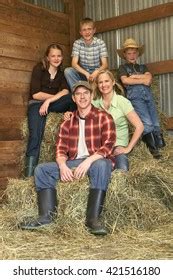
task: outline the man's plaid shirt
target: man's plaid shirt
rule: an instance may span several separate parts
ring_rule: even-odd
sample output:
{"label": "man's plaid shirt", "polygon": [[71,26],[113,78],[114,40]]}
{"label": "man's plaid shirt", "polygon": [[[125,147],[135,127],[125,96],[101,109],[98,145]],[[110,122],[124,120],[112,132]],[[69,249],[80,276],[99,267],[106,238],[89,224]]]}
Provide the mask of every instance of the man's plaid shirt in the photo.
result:
{"label": "man's plaid shirt", "polygon": [[[85,121],[85,139],[89,154],[92,155],[96,152],[106,158],[110,158],[114,162],[114,158],[111,154],[116,138],[115,125],[111,115],[92,106],[90,113],[86,116]],[[65,157],[67,159],[72,160],[76,158],[77,154],[78,143],[79,133],[79,116],[78,111],[74,111],[70,119],[70,120],[65,121],[61,124],[60,129],[57,140],[56,156],[57,158],[61,157]]]}

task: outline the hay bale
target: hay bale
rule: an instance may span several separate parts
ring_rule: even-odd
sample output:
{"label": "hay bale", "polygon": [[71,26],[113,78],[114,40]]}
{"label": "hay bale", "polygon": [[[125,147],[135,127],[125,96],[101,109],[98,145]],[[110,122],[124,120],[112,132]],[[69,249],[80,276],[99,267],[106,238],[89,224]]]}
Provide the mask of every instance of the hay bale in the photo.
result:
{"label": "hay bale", "polygon": [[[55,161],[55,148],[56,138],[59,126],[63,119],[63,114],[59,113],[49,113],[47,117],[44,135],[43,138],[41,145],[39,163],[53,161]],[[24,150],[26,151],[27,144],[28,138],[28,125],[27,118],[22,122],[21,127],[21,133],[24,140]],[[25,161],[25,152],[21,157],[20,164],[22,173],[24,171]]]}
{"label": "hay bale", "polygon": [[[153,175],[151,169],[140,169],[137,176],[132,172],[128,174],[118,171],[113,172],[107,195],[106,201],[103,213],[104,220],[111,233],[113,233],[118,230],[122,230],[128,227],[146,230],[151,230],[153,227],[170,222],[170,218],[172,215],[172,201],[173,185],[172,187],[173,178],[169,181],[170,170],[161,171],[161,165]],[[64,235],[73,235],[78,233],[85,232],[85,216],[89,182],[87,177],[81,180],[67,183],[60,182],[57,187],[59,204],[58,209],[58,216],[52,230],[60,232]],[[36,195],[34,189],[34,183],[32,179],[26,180],[19,180],[10,180],[7,189],[8,203],[6,206],[8,209],[15,210],[16,214],[16,219],[14,224],[20,223],[25,216],[36,216],[37,212]]]}
{"label": "hay bale", "polygon": [[[172,144],[172,140],[165,131],[167,147],[163,151],[164,156],[162,160],[154,160],[143,142],[138,143],[129,156],[130,166],[130,171],[126,174],[119,171],[113,172],[107,195],[106,201],[103,214],[106,224],[112,234],[118,230],[124,230],[127,228],[149,230],[159,225],[169,223],[172,216],[173,204],[173,187],[172,160],[169,156],[169,149]],[[86,176],[83,180],[66,183],[60,182],[58,186],[58,196],[59,200],[58,215],[57,219],[51,230],[70,236],[80,233],[86,233],[85,228],[85,216],[89,182]],[[31,178],[26,180],[14,179],[9,180],[6,192],[8,199],[8,204],[4,206],[9,211],[15,211],[16,215],[13,224],[14,226],[22,221],[25,216],[37,216],[37,209],[36,196],[33,179]],[[46,162],[55,160],[55,144],[57,129],[62,119],[62,114],[50,113],[47,118],[45,132],[41,147],[40,162]],[[28,134],[27,123],[26,119],[22,126],[22,132],[26,145]],[[159,93],[157,81],[153,86],[157,100]],[[164,125],[164,115],[162,122]]]}

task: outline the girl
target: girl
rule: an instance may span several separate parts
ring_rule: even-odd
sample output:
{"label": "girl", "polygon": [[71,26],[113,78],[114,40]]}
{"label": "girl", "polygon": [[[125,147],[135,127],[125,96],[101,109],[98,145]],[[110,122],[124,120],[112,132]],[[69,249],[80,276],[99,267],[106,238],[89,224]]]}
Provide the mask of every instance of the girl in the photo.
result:
{"label": "girl", "polygon": [[66,111],[73,111],[76,107],[69,93],[69,89],[62,69],[63,53],[62,49],[59,45],[55,44],[50,44],[47,48],[44,56],[41,62],[38,63],[34,68],[32,73],[31,82],[30,97],[28,111],[28,120],[29,136],[26,154],[25,176],[29,177],[33,175],[35,166],[37,165],[39,159],[40,147],[44,132],[46,121],[47,114],[50,112],[57,112],[62,113]]}

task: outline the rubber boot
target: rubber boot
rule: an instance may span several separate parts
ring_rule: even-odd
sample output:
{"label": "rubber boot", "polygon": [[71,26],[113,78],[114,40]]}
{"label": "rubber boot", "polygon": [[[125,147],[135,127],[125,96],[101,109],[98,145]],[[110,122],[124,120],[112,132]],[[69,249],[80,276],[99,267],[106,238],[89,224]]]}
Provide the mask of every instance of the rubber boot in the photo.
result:
{"label": "rubber boot", "polygon": [[25,177],[30,177],[34,175],[34,170],[38,163],[38,158],[35,156],[28,156],[30,157],[26,157],[25,168]]}
{"label": "rubber boot", "polygon": [[166,144],[164,140],[163,135],[162,133],[154,132],[154,137],[157,148],[162,148],[166,146]]}
{"label": "rubber boot", "polygon": [[154,134],[155,133],[151,132],[147,134],[145,134],[142,138],[143,142],[147,144],[146,145],[148,148],[150,152],[153,156],[156,159],[160,159],[162,157],[157,146],[156,145]]}
{"label": "rubber boot", "polygon": [[38,219],[32,221],[26,222],[21,223],[19,226],[21,229],[30,230],[39,229],[37,228],[43,227],[52,223],[57,213],[57,196],[56,189],[45,189],[37,193],[38,203],[38,212],[39,216]]}
{"label": "rubber boot", "polygon": [[86,220],[86,225],[91,233],[97,235],[105,235],[108,233],[104,226],[103,226],[99,220],[99,217],[102,211],[105,197],[106,193],[105,191],[98,189],[90,189],[89,192],[87,207]]}

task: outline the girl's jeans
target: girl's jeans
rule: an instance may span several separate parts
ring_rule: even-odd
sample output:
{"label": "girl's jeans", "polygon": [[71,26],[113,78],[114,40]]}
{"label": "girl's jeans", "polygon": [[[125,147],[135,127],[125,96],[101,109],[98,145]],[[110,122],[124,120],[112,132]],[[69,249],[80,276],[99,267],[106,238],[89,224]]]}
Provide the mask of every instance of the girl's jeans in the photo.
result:
{"label": "girl's jeans", "polygon": [[[27,148],[26,156],[32,156],[39,157],[41,143],[43,136],[45,128],[46,120],[46,116],[40,116],[39,111],[40,108],[43,103],[43,102],[42,102],[33,103],[29,105],[28,112],[28,120],[29,136]],[[76,106],[72,99],[70,94],[62,97],[58,100],[54,102],[49,105],[48,114],[49,112],[53,112],[62,113],[68,111],[74,111],[76,108]]]}

